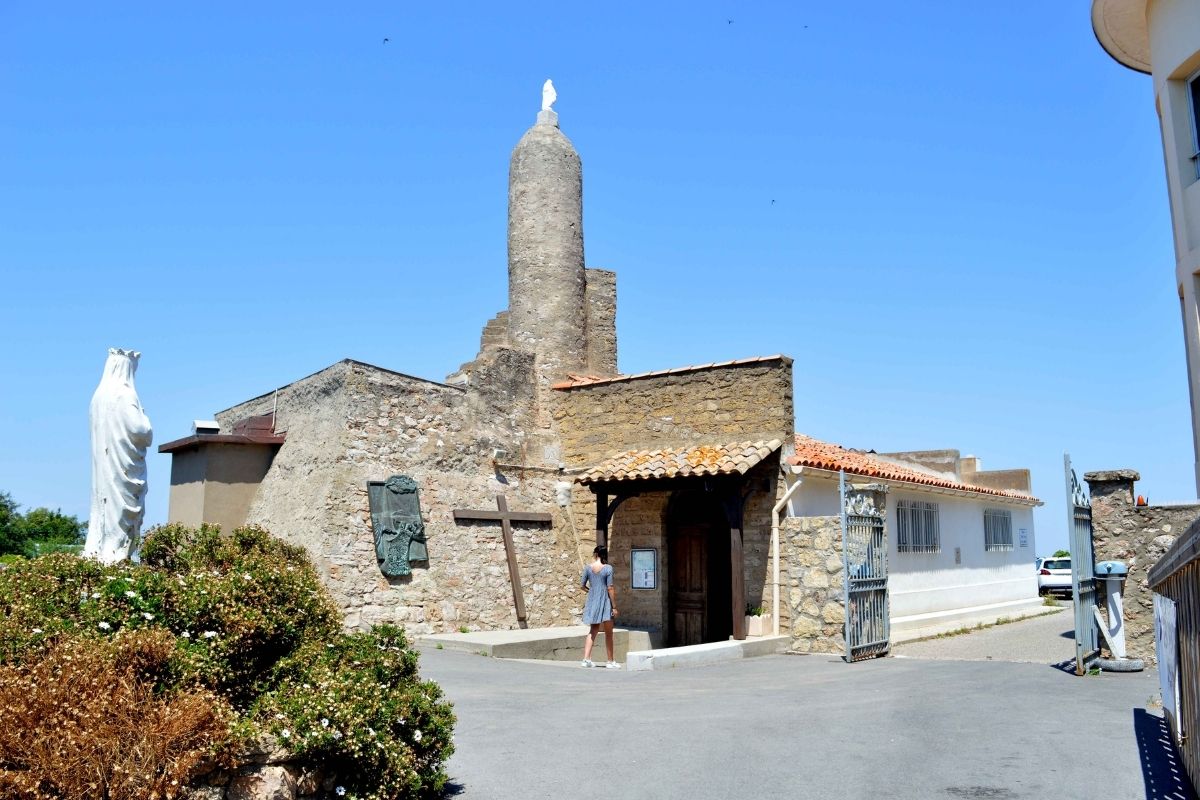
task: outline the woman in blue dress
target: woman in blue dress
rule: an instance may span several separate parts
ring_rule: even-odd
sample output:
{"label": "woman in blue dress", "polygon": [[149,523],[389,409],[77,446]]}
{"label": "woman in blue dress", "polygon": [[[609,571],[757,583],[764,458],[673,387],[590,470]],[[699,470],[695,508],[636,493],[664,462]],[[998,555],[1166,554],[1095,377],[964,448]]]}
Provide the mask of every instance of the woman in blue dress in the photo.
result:
{"label": "woman in blue dress", "polygon": [[587,668],[594,667],[591,655],[597,633],[603,626],[607,656],[606,669],[620,669],[614,658],[613,618],[617,617],[617,610],[615,606],[615,590],[613,584],[613,567],[609,565],[607,547],[598,546],[593,550],[593,562],[584,568],[581,580],[581,588],[588,592],[583,614],[583,622],[591,626],[585,642],[584,657],[580,666]]}

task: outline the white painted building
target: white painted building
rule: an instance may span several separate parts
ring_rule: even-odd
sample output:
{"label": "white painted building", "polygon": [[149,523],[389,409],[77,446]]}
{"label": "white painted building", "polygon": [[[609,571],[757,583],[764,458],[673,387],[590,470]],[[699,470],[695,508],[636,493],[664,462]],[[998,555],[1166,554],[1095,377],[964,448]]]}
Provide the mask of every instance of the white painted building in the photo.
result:
{"label": "white painted building", "polygon": [[1160,122],[1176,255],[1175,282],[1180,299],[1190,393],[1197,488],[1200,495],[1200,307],[1197,300],[1200,293],[1200,3],[1195,0],[1093,0],[1092,21],[1097,40],[1116,61],[1136,71],[1152,75],[1154,105]]}
{"label": "white painted building", "polygon": [[889,592],[893,642],[980,624],[1038,613],[1042,606],[1037,587],[1033,509],[1042,503],[1030,494],[1029,470],[981,471],[979,459],[948,450],[888,454],[851,450],[797,434],[795,455],[789,458],[791,484],[800,481],[787,509],[790,516],[837,516],[839,473],[844,469],[848,481],[882,483],[888,486],[887,517]]}

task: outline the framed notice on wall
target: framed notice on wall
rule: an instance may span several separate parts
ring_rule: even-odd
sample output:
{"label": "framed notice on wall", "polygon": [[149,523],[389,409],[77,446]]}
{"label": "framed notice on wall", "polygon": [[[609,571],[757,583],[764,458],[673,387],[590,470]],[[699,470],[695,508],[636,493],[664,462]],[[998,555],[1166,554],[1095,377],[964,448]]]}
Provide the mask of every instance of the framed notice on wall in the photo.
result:
{"label": "framed notice on wall", "polygon": [[1020,548],[1028,548],[1029,544],[1029,540],[1028,529],[1021,528],[1023,529],[1019,529],[1019,544]]}
{"label": "framed notice on wall", "polygon": [[646,549],[631,549],[631,588],[636,589],[657,589],[657,551],[651,548]]}

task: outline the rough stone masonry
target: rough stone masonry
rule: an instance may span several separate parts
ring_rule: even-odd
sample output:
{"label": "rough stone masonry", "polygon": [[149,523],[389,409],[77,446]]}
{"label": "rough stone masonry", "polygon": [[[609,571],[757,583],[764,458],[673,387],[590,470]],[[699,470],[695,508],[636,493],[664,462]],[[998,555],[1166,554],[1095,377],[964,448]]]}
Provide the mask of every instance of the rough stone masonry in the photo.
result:
{"label": "rough stone masonry", "polygon": [[[514,547],[529,627],[578,624],[581,612],[580,572],[596,541],[596,497],[573,477],[622,450],[686,445],[722,445],[751,441],[791,441],[793,430],[791,358],[774,356],[629,376],[617,374],[616,277],[611,271],[584,268],[581,160],[551,110],[543,110],[512,152],[508,198],[508,306],[484,325],[478,354],[440,383],[348,359],[217,413],[218,431],[201,430],[159,448],[174,455],[170,521],[191,524],[211,522],[218,511],[224,524],[254,523],[306,548],[345,615],[348,629],[397,622],[413,633],[515,628],[519,625],[499,523],[455,520],[454,510],[495,508],[496,496],[503,493],[512,511],[549,513],[551,522],[514,522]],[[630,591],[629,549],[636,544],[657,547],[665,581],[667,508],[671,499],[704,487],[696,482],[647,494],[621,508],[613,522],[617,590],[632,620],[660,630],[668,624],[667,591]],[[430,559],[403,576],[385,577],[378,567],[366,483],[405,474],[416,480]],[[774,451],[745,475],[722,475],[726,486],[740,480],[745,494],[739,553],[746,604],[759,606],[768,597],[770,509],[780,495],[780,452]],[[728,590],[727,607],[739,598]]]}

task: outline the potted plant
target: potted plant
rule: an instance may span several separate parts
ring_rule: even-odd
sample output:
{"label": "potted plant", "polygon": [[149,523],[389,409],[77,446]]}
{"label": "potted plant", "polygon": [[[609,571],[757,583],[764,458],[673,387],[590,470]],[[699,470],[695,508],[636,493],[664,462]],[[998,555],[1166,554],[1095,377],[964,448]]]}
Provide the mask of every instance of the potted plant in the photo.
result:
{"label": "potted plant", "polygon": [[746,630],[748,636],[763,636],[768,634],[770,630],[770,624],[766,613],[761,605],[755,605],[747,604],[746,615]]}

